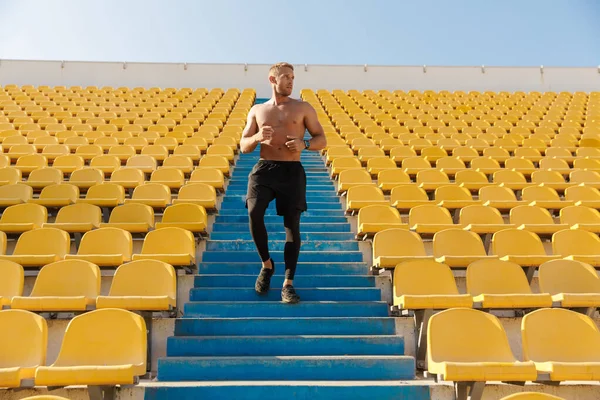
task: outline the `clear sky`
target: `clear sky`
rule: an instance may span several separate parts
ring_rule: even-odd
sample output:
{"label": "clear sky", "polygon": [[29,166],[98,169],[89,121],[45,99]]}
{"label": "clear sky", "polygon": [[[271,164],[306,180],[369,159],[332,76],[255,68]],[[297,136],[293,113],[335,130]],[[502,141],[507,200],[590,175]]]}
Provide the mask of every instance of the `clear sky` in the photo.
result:
{"label": "clear sky", "polygon": [[74,60],[93,61],[234,63],[268,63],[286,61],[298,64],[443,65],[550,66],[600,66],[600,0],[247,0],[0,0],[0,59]]}

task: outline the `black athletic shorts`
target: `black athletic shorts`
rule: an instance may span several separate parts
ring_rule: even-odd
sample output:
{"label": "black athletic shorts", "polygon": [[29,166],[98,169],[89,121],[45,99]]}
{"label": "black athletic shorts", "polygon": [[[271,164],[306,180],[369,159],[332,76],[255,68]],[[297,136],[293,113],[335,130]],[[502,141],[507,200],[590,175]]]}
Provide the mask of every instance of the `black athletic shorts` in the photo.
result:
{"label": "black athletic shorts", "polygon": [[249,174],[248,187],[246,199],[246,208],[248,208],[248,199],[258,199],[270,201],[276,198],[276,205],[277,215],[286,215],[300,211],[300,212],[307,211],[306,190],[306,174],[303,165],[298,161],[276,161],[260,159]]}

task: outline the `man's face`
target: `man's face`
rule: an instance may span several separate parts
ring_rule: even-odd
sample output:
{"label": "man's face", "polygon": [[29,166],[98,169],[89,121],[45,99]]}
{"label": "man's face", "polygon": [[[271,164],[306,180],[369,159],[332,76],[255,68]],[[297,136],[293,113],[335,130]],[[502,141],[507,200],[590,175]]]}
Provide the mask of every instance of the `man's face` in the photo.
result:
{"label": "man's face", "polygon": [[281,68],[278,76],[273,77],[275,90],[277,94],[284,96],[290,96],[293,90],[294,74],[293,70],[288,67]]}

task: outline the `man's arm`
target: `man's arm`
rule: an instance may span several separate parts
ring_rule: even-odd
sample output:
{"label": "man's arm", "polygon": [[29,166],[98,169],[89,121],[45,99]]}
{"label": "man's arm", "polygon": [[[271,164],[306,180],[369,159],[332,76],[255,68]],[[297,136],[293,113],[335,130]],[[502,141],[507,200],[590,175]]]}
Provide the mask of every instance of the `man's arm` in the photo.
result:
{"label": "man's arm", "polygon": [[305,103],[306,111],[305,118],[304,122],[307,129],[312,137],[308,150],[315,151],[319,151],[323,149],[327,146],[327,140],[323,128],[318,119],[318,116],[315,110],[309,103]]}
{"label": "man's arm", "polygon": [[255,140],[254,135],[258,132],[258,128],[255,115],[255,105],[250,110],[247,117],[247,122],[242,134],[242,137],[240,143],[240,149],[241,153],[249,153],[255,150],[259,142]]}

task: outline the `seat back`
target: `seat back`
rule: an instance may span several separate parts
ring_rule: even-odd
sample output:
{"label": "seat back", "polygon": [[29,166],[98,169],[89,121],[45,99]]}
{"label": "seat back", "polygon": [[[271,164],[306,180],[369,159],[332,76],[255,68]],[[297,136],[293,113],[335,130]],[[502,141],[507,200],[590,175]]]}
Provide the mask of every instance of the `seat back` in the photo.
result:
{"label": "seat back", "polygon": [[80,255],[105,254],[122,254],[125,260],[131,259],[132,249],[133,243],[131,233],[122,229],[110,227],[105,227],[86,232],[83,236],[77,254]]}
{"label": "seat back", "polygon": [[117,199],[119,204],[124,203],[125,193],[123,186],[116,184],[107,183],[103,183],[97,185],[91,186],[88,190],[86,194],[86,199]]}
{"label": "seat back", "polygon": [[154,226],[155,217],[153,208],[145,204],[135,203],[128,203],[113,208],[109,218],[109,223],[145,223],[150,226]]}
{"label": "seat back", "polygon": [[496,171],[493,175],[493,183],[527,183],[525,176],[521,172],[509,170],[508,168],[504,170]]}
{"label": "seat back", "polygon": [[189,254],[195,257],[196,248],[194,236],[190,231],[181,228],[173,227],[165,227],[149,232],[145,239],[142,247],[141,254]]}
{"label": "seat back", "polygon": [[479,260],[470,264],[467,268],[466,278],[467,284],[467,292],[474,296],[482,294],[530,294],[531,290],[525,274],[521,266],[512,262],[497,260]]}
{"label": "seat back", "polygon": [[186,200],[203,199],[207,198],[216,199],[216,190],[213,186],[203,183],[198,182],[196,183],[189,183],[181,187],[178,194],[178,200]]}
{"label": "seat back", "polygon": [[523,360],[538,362],[596,362],[600,357],[600,332],[592,319],[583,314],[565,309],[556,308],[552,309],[539,309],[525,315],[522,320],[521,328],[523,351]]}
{"label": "seat back", "polygon": [[600,224],[600,213],[597,209],[583,206],[570,206],[564,208],[560,210],[560,223],[563,224],[573,225],[578,224]]}
{"label": "seat back", "polygon": [[600,190],[596,188],[588,186],[571,186],[565,189],[565,199],[568,201],[600,201]]}
{"label": "seat back", "polygon": [[189,179],[189,182],[205,182],[203,181],[213,182],[215,181],[224,182],[224,175],[222,171],[218,169],[210,168],[204,168],[200,169],[197,169],[192,172]]}
{"label": "seat back", "polygon": [[534,200],[542,201],[546,200],[555,201],[559,201],[560,197],[555,189],[548,187],[530,186],[526,187],[522,190],[522,199],[528,201],[536,201]]}
{"label": "seat back", "polygon": [[452,216],[449,211],[445,208],[434,205],[420,205],[412,208],[409,212],[409,225],[413,226],[417,224],[453,224]]}
{"label": "seat back", "polygon": [[358,169],[362,168],[362,164],[358,158],[342,157],[341,158],[337,158],[332,161],[332,168],[358,168]]}
{"label": "seat back", "polygon": [[600,238],[597,234],[583,230],[577,230],[565,229],[553,234],[552,239],[552,246],[553,254],[565,257],[571,255],[596,255],[600,254]]}
{"label": "seat back", "polygon": [[0,185],[0,199],[19,199],[25,202],[32,198],[33,194],[33,188],[27,185],[19,183],[14,183],[16,184]]}
{"label": "seat back", "polygon": [[553,224],[554,222],[553,217],[547,209],[537,206],[523,205],[512,208],[509,213],[509,219],[511,224],[519,225],[524,224]]}
{"label": "seat back", "polygon": [[367,170],[361,169],[354,170],[345,170],[340,172],[339,177],[339,183],[345,183],[349,182],[354,183],[360,183],[371,184],[372,180],[371,176]]}
{"label": "seat back", "polygon": [[0,342],[0,368],[12,368],[16,367],[29,368],[45,365],[46,359],[48,332],[46,320],[41,316],[28,311],[20,310],[4,310],[0,311]]}
{"label": "seat back", "polygon": [[[23,291],[24,281],[24,269],[20,264],[7,260],[0,260],[0,298],[9,303],[13,296],[21,296]],[[0,299],[0,307],[1,307],[3,303]]]}
{"label": "seat back", "polygon": [[419,171],[416,175],[416,184],[427,183],[451,183],[447,174],[437,169],[427,169]]}
{"label": "seat back", "polygon": [[448,265],[436,262],[432,260],[417,260],[399,263],[394,269],[393,288],[393,296],[398,297],[404,295],[454,295],[459,294],[452,271]]}
{"label": "seat back", "polygon": [[161,261],[155,260],[137,260],[122,265],[117,268],[110,288],[109,296],[167,296],[175,300],[177,279],[175,269],[171,265]]}
{"label": "seat back", "polygon": [[527,231],[509,228],[495,233],[492,237],[492,244],[491,242],[492,253],[499,256],[514,255],[545,255],[546,253],[543,244],[540,239],[539,236],[534,233]]}
{"label": "seat back", "polygon": [[57,184],[63,181],[63,173],[60,169],[56,168],[48,167],[42,167],[44,168],[39,168],[32,171],[29,176],[28,180],[38,182],[51,182]]}
{"label": "seat back", "polygon": [[134,190],[132,195],[132,199],[141,199],[164,200],[167,204],[171,203],[171,192],[168,186],[162,184],[156,183],[148,183],[146,184],[137,186]]}
{"label": "seat back", "polygon": [[0,223],[31,223],[38,227],[47,222],[48,213],[46,207],[37,204],[29,203],[24,203],[10,206],[6,208],[0,217]]}
{"label": "seat back", "polygon": [[82,203],[78,203],[59,208],[55,221],[57,223],[91,223],[95,226],[98,226],[102,220],[102,211],[100,207],[90,204]]}
{"label": "seat back", "polygon": [[[56,168],[60,169],[63,167],[75,168],[76,170],[84,167],[84,162],[83,158],[77,155],[73,154],[67,154],[56,157],[52,165]],[[70,178],[72,180],[72,174]]]}
{"label": "seat back", "polygon": [[40,168],[47,167],[48,163],[47,164],[47,159],[45,156],[38,154],[32,154],[28,155],[25,155],[18,158],[15,164],[18,168],[19,166],[36,167]]}
{"label": "seat back", "polygon": [[509,188],[505,187],[493,186],[485,186],[479,189],[479,199],[483,201],[516,201],[517,199],[515,194],[513,190]]}
{"label": "seat back", "polygon": [[226,157],[219,155],[206,155],[200,159],[199,163],[199,167],[205,168],[204,167],[224,169],[229,169],[229,163]]}
{"label": "seat back", "polygon": [[127,160],[126,165],[129,168],[148,168],[154,170],[156,169],[157,161],[153,156],[149,155],[140,154],[131,157]]}
{"label": "seat back", "polygon": [[62,183],[60,184],[50,185],[43,188],[40,194],[39,199],[68,199],[72,202],[75,203],[79,197],[79,188],[74,185],[66,183]]}
{"label": "seat back", "polygon": [[117,309],[100,309],[76,316],[69,323],[65,332],[59,354],[53,366],[57,367],[66,366],[94,366],[133,365],[135,375],[144,375],[146,367],[147,339],[146,324],[141,316],[129,311]]}
{"label": "seat back", "polygon": [[145,175],[143,171],[139,169],[133,168],[123,168],[115,170],[111,175],[110,181],[128,182],[130,181],[135,182],[139,185],[143,184],[145,180]]}
{"label": "seat back", "polygon": [[459,215],[459,223],[464,225],[475,224],[493,224],[495,225],[504,223],[504,219],[498,209],[491,207],[479,205],[471,205],[461,209]]}
{"label": "seat back", "polygon": [[192,160],[189,156],[183,155],[172,155],[168,157],[163,161],[163,167],[174,168],[178,168],[193,169],[194,165]]}
{"label": "seat back", "polygon": [[73,183],[82,182],[94,182],[97,184],[102,184],[104,181],[104,174],[101,170],[93,168],[85,168],[74,171],[70,176],[69,181]]}
{"label": "seat back", "polygon": [[[564,183],[565,181],[563,177],[559,172],[555,171],[539,170],[541,171],[536,171],[532,173],[531,177],[532,183],[540,184],[541,183]],[[559,161],[565,161],[563,160],[556,160]]]}
{"label": "seat back", "polygon": [[185,180],[185,176],[183,172],[179,169],[160,169],[153,171],[151,175],[150,182],[162,181],[171,182],[176,182],[183,186]]}
{"label": "seat back", "polygon": [[524,392],[520,393],[516,393],[505,397],[499,400],[566,400],[566,399],[545,393],[533,392]]}
{"label": "seat back", "polygon": [[364,223],[401,223],[401,219],[400,214],[396,208],[384,205],[370,205],[360,209],[358,213],[358,224],[359,226]]}
{"label": "seat back", "polygon": [[415,185],[410,185],[408,186],[403,186],[392,188],[390,196],[390,200],[392,204],[397,201],[406,201],[411,200],[426,201],[430,200],[425,190]]}
{"label": "seat back", "polygon": [[435,191],[434,196],[436,201],[447,200],[458,200],[469,201],[473,200],[472,196],[469,190],[463,187],[452,185],[446,185],[438,187]]}
{"label": "seat back", "polygon": [[480,236],[473,232],[455,228],[451,228],[435,233],[433,240],[433,252],[435,257],[450,256],[485,256],[486,254],[485,248]]}
{"label": "seat back", "polygon": [[48,264],[42,267],[36,279],[31,292],[31,297],[58,296],[84,296],[87,298],[95,298],[100,294],[101,282],[101,275],[99,267],[91,262],[80,260],[64,260]]}
{"label": "seat back", "polygon": [[600,173],[590,170],[575,170],[569,174],[569,178],[570,182],[574,184],[579,184],[583,183],[594,184],[600,183]]}
{"label": "seat back", "polygon": [[425,159],[421,157],[411,157],[403,159],[401,165],[402,169],[429,169],[433,168],[430,162]]}
{"label": "seat back", "polygon": [[354,186],[349,188],[347,192],[347,201],[381,201],[385,200],[383,192],[378,187],[370,185],[361,185],[359,186]]}
{"label": "seat back", "polygon": [[162,218],[162,222],[169,223],[176,223],[197,222],[202,221],[206,224],[207,218],[205,207],[191,203],[180,203],[169,206],[165,210]]}
{"label": "seat back", "polygon": [[455,308],[442,311],[433,315],[430,319],[427,331],[428,361],[430,365],[435,362],[483,362],[487,361],[500,362],[513,362],[517,361],[511,350],[505,330],[496,316],[479,310],[460,308]]}
{"label": "seat back", "polygon": [[378,184],[386,183],[388,184],[392,183],[405,184],[411,183],[410,176],[400,169],[391,169],[387,170],[384,170],[378,173]]}
{"label": "seat back", "polygon": [[553,260],[543,263],[539,268],[539,281],[540,291],[554,295],[560,293],[600,293],[600,278],[594,267],[586,263],[573,260]]}
{"label": "seat back", "polygon": [[[422,240],[419,234],[405,229],[394,228],[381,231],[376,234],[373,239],[373,258],[385,256],[426,256],[427,254]],[[402,242],[402,246],[398,245]]]}

